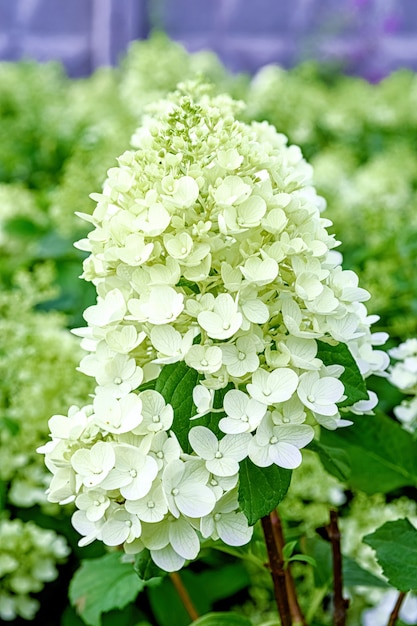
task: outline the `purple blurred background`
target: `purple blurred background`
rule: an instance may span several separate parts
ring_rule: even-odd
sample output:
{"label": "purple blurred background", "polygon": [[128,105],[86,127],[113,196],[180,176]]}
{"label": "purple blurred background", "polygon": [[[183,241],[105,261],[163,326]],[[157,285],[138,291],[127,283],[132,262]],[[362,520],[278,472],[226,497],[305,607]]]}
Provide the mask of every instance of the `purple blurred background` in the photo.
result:
{"label": "purple blurred background", "polygon": [[101,65],[116,65],[133,39],[146,39],[153,29],[163,30],[173,39],[180,42],[190,51],[212,49],[230,70],[252,73],[267,63],[277,63],[288,68],[310,57],[335,64],[348,73],[361,75],[375,82],[392,71],[405,67],[417,71],[417,0],[292,0],[288,2],[271,0],[0,0],[0,60],[35,59],[39,61],[60,60],[71,77],[87,76]]}

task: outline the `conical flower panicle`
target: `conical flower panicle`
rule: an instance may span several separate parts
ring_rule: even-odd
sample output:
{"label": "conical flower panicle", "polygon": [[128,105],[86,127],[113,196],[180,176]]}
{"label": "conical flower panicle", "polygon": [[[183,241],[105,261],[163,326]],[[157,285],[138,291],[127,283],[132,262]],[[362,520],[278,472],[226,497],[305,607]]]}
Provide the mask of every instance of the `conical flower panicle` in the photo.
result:
{"label": "conical flower panicle", "polygon": [[[203,86],[183,85],[169,98],[154,106],[132,139],[132,149],[119,156],[117,166],[110,169],[101,194],[91,194],[97,204],[92,216],[79,214],[93,224],[90,234],[76,246],[88,252],[81,277],[97,286],[97,302],[83,313],[88,327],[76,330],[87,353],[78,368],[97,382],[91,404],[70,409],[69,419],[51,419],[51,440],[41,450],[53,475],[48,499],[62,503],[75,501],[74,527],[83,535],[82,544],[98,539],[109,545],[123,544],[126,552],[135,553],[147,548],[158,565],[171,572],[197,556],[202,538],[221,539],[236,546],[248,542],[253,532],[238,502],[239,463],[246,458],[263,469],[274,464],[291,470],[302,462],[301,449],[311,441],[319,425],[332,429],[352,423],[342,417],[349,404],[356,413],[371,411],[377,399],[365,391],[364,379],[371,374],[383,375],[388,363],[385,353],[373,347],[385,341],[384,335],[371,333],[372,322],[364,304],[370,294],[359,287],[356,274],[342,269],[335,238],[327,230],[332,223],[322,215],[325,203],[312,186],[312,169],[297,146],[288,146],[286,137],[266,123],[243,124],[235,117],[242,105],[225,96],[212,97]],[[184,451],[177,438],[174,409],[152,385],[164,368],[178,363],[198,373],[196,386],[190,390],[196,409],[189,422],[189,449]],[[219,415],[217,435],[198,420],[213,410]],[[347,365],[353,369],[362,390],[353,394],[344,375]],[[216,396],[222,391],[223,407],[212,409]]]}

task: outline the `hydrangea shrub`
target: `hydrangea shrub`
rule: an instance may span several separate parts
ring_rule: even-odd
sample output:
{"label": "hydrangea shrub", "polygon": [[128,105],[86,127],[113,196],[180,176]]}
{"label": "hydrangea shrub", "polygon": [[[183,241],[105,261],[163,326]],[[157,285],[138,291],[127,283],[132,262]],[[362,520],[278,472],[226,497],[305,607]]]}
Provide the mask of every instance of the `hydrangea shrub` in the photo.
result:
{"label": "hydrangea shrub", "polygon": [[11,621],[20,616],[27,621],[33,619],[40,606],[39,600],[29,595],[41,591],[46,583],[53,581],[58,577],[57,565],[65,562],[70,552],[69,546],[64,538],[53,531],[41,528],[31,521],[25,522],[17,518],[12,520],[4,519],[0,520],[0,619],[7,621]]}
{"label": "hydrangea shrub", "polygon": [[[365,304],[370,294],[359,286],[356,273],[343,269],[336,238],[327,231],[331,223],[323,214],[325,203],[312,186],[312,169],[296,145],[288,145],[287,138],[266,122],[244,123],[238,119],[242,104],[225,95],[213,96],[204,85],[181,85],[172,95],[151,108],[132,138],[132,147],[119,157],[117,166],[109,169],[102,193],[91,195],[97,206],[92,215],[78,213],[93,225],[88,237],[75,245],[88,253],[81,278],[94,284],[98,301],[83,312],[88,326],[75,330],[86,353],[78,369],[95,380],[96,388],[87,406],[72,406],[67,415],[54,415],[49,422],[51,441],[40,448],[52,476],[48,494],[50,502],[76,503],[72,523],[81,536],[80,546],[97,539],[133,554],[148,549],[154,562],[166,571],[175,571],[197,556],[205,539],[219,540],[233,546],[249,542],[255,520],[272,510],[288,489],[290,471],[302,464],[302,449],[320,435],[320,429],[350,427],[349,413],[371,413],[378,399],[365,385],[369,375],[385,375],[389,357],[377,347],[386,341],[386,334],[371,332],[377,316],[369,316]],[[251,493],[272,482],[282,479],[282,488],[263,509],[251,500]]]}

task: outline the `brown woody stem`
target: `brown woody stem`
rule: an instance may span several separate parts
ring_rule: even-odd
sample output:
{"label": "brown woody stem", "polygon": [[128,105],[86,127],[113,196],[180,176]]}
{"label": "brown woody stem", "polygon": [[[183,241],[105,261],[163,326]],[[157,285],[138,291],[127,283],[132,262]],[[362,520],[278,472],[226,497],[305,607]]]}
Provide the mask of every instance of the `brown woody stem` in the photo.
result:
{"label": "brown woody stem", "polygon": [[346,626],[346,621],[347,611],[349,604],[349,600],[343,597],[343,585],[342,562],[342,558],[340,542],[340,532],[338,526],[338,518],[336,510],[330,510],[330,523],[326,528],[332,547],[333,565],[334,595],[334,617],[333,622],[334,626]]}
{"label": "brown woody stem", "polygon": [[282,626],[292,626],[292,621],[286,584],[286,577],[284,567],[284,561],[278,547],[276,539],[276,529],[274,531],[273,514],[264,516],[261,520],[268,554],[270,571],[273,583],[275,598]]}
{"label": "brown woody stem", "polygon": [[[286,586],[289,605],[291,616],[293,621],[296,626],[307,626],[305,619],[298,601],[294,580],[291,573],[290,564],[287,562],[287,567],[284,569]],[[285,543],[281,519],[276,509],[270,514],[275,540],[281,559],[284,560],[283,551]]]}
{"label": "brown woody stem", "polygon": [[169,574],[169,575],[172,582],[188,614],[192,621],[198,620],[199,615],[186,589],[178,572],[173,572]]}
{"label": "brown woody stem", "polygon": [[387,626],[395,626],[395,624],[399,616],[400,609],[406,595],[406,592],[400,592],[397,599],[396,603],[390,616]]}

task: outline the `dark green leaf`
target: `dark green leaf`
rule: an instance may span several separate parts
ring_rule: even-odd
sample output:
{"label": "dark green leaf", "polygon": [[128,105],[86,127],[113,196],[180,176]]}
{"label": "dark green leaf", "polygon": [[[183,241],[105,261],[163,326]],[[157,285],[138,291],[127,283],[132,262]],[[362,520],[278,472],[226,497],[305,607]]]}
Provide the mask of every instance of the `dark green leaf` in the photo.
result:
{"label": "dark green leaf", "polygon": [[349,477],[351,469],[349,457],[346,451],[340,448],[325,445],[320,441],[314,440],[307,446],[307,448],[317,453],[323,466],[326,471],[343,482]]}
{"label": "dark green leaf", "polygon": [[181,446],[185,452],[189,453],[193,451],[188,440],[188,435],[190,428],[197,424],[189,420],[196,412],[193,400],[192,393],[194,388],[198,382],[199,376],[197,371],[189,367],[183,362],[176,363],[164,366],[156,382],[155,390],[162,394],[166,402],[170,403],[174,410],[174,418],[172,429],[178,439]]}
{"label": "dark green leaf", "polygon": [[209,599],[211,604],[217,601],[228,597],[249,586],[251,582],[246,569],[240,561],[235,563],[224,565],[221,567],[204,571],[198,574],[198,580],[205,594]]}
{"label": "dark green leaf", "polygon": [[207,614],[193,622],[193,626],[251,626],[252,622],[245,617],[241,615],[235,613],[229,612],[220,612],[218,613],[211,613]]}
{"label": "dark green leaf", "polygon": [[190,281],[183,277],[182,276],[176,286],[181,287],[183,287],[185,291],[196,294],[200,293],[200,290],[198,286],[195,282]]}
{"label": "dark green leaf", "polygon": [[334,448],[342,448],[348,455],[351,468],[351,473],[347,480],[348,484],[354,488],[369,493],[387,493],[400,487],[417,485],[417,442],[413,439],[412,435],[403,429],[397,422],[382,414],[359,416],[350,415],[349,418],[354,422],[351,426],[333,431],[322,430],[319,443]]}
{"label": "dark green leaf", "polygon": [[365,536],[363,541],[375,550],[377,559],[391,585],[404,592],[417,588],[417,529],[412,525],[408,519],[400,519],[398,520],[386,523],[374,532]]}
{"label": "dark green leaf", "polygon": [[81,566],[75,573],[69,587],[69,596],[71,603],[87,625],[92,626],[100,626],[102,614],[111,610],[124,608],[128,603],[133,601],[144,587],[144,583],[138,577],[134,571],[132,564],[121,562],[121,552],[114,552],[97,559],[89,559],[82,562]]}
{"label": "dark green leaf", "polygon": [[248,458],[240,463],[239,482],[239,502],[242,510],[246,516],[250,525],[252,525],[262,517],[269,514],[282,500],[285,496],[290,485],[292,472],[274,465],[267,467],[259,467],[252,463]]}
{"label": "dark green leaf", "polygon": [[343,343],[339,343],[334,346],[318,340],[318,350],[317,357],[321,359],[326,366],[337,364],[341,365],[345,368],[343,374],[339,377],[345,388],[346,400],[339,403],[339,407],[346,406],[350,406],[358,401],[368,399],[368,394],[365,382],[355,361],[348,347]]}

